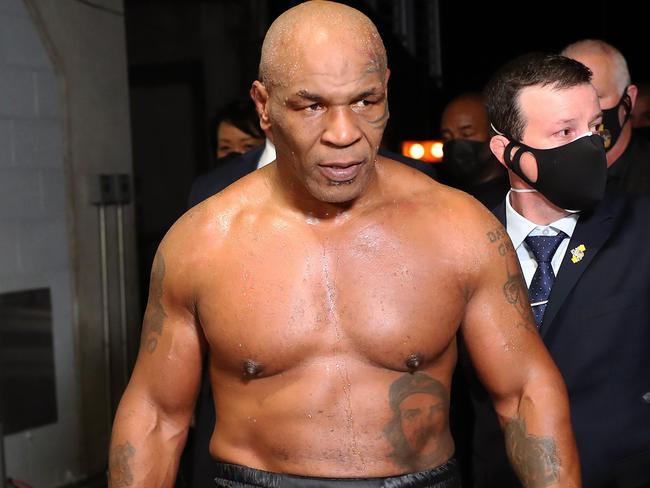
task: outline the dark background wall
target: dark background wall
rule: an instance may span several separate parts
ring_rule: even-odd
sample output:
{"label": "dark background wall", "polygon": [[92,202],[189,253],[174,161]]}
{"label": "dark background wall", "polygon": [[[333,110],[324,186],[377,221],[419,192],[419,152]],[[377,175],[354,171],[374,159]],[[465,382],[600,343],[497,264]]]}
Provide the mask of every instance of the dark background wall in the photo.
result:
{"label": "dark background wall", "polygon": [[[605,0],[597,1],[533,2],[518,1],[478,2],[468,3],[449,1],[440,1],[441,33],[444,83],[445,89],[443,95],[471,87],[483,85],[494,70],[512,57],[532,50],[559,51],[567,44],[583,38],[600,38],[618,47],[627,59],[633,80],[650,80],[650,63],[648,56],[647,30],[650,25],[649,17],[638,10],[646,6],[641,2]],[[524,9],[533,12],[527,14]]]}
{"label": "dark background wall", "polygon": [[[246,95],[256,73],[261,43],[266,29],[280,13],[299,2],[294,0],[124,0],[130,80],[132,133],[142,292],[146,292],[149,268],[158,243],[168,228],[184,211],[191,181],[212,164],[209,152],[210,118],[216,110],[235,97]],[[508,59],[531,50],[559,51],[566,44],[585,37],[602,38],[619,47],[627,57],[633,77],[636,81],[650,79],[650,65],[647,61],[646,18],[637,11],[642,2],[623,1],[521,2],[462,2],[447,0],[351,0],[343,2],[361,9],[375,21],[386,45],[392,74],[389,85],[391,116],[386,136],[387,145],[397,151],[401,140],[438,137],[440,114],[445,103],[457,93],[468,90],[480,90],[493,72]]]}

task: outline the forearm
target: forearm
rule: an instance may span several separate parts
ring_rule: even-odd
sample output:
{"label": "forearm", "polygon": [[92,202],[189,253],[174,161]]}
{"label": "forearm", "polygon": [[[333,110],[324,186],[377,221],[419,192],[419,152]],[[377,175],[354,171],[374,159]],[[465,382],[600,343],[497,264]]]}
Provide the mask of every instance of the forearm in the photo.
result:
{"label": "forearm", "polygon": [[173,487],[177,472],[181,453],[187,437],[187,426],[167,420],[150,405],[137,407],[129,404],[128,400],[122,402],[115,418],[109,454],[109,488],[136,487]]}
{"label": "forearm", "polygon": [[507,453],[512,466],[523,485],[528,488],[549,487],[581,487],[579,461],[571,426],[567,399],[564,391],[553,387],[535,388],[531,385],[532,392],[525,392],[519,401],[517,410],[513,416],[502,418]]}

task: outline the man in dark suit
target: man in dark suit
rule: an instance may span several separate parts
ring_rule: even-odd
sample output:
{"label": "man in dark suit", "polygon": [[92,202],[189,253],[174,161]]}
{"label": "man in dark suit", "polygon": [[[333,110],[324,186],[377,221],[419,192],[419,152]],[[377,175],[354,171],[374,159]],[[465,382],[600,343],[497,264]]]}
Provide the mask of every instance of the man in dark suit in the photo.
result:
{"label": "man in dark suit", "polygon": [[[602,140],[595,132],[603,117],[588,67],[564,56],[539,54],[521,56],[504,66],[486,87],[486,101],[491,122],[496,133],[489,144],[496,157],[508,169],[512,190],[494,213],[504,224],[516,250],[527,284],[539,332],[563,375],[569,394],[572,421],[580,457],[585,488],[650,487],[650,254],[647,250],[650,239],[650,201],[606,192],[606,156]],[[475,426],[473,449],[474,487],[514,487],[519,485],[509,467],[497,419],[486,392],[473,383]],[[517,344],[504,344],[505,349]]]}
{"label": "man in dark suit", "polygon": [[[196,179],[191,188],[188,203],[191,207],[219,192],[240,178],[271,162],[275,159],[275,149],[268,137],[264,144],[243,154],[234,154],[221,159],[216,167]],[[215,422],[215,412],[208,379],[204,378],[197,403],[191,446],[188,442],[189,454],[191,458],[190,465],[187,470],[192,488],[200,488],[211,485],[216,475],[213,471],[214,461],[209,452],[209,444]],[[434,165],[421,162],[380,148],[379,154],[401,162],[421,171],[435,179],[437,175]]]}

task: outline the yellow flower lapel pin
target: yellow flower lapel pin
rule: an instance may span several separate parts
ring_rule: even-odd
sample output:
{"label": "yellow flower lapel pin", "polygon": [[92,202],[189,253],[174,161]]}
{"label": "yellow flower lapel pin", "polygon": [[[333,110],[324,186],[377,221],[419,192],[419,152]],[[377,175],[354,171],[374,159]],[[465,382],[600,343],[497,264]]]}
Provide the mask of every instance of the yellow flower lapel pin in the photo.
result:
{"label": "yellow flower lapel pin", "polygon": [[583,244],[581,244],[575,248],[570,250],[572,256],[571,259],[572,263],[577,263],[583,259],[585,251],[586,251],[586,246]]}

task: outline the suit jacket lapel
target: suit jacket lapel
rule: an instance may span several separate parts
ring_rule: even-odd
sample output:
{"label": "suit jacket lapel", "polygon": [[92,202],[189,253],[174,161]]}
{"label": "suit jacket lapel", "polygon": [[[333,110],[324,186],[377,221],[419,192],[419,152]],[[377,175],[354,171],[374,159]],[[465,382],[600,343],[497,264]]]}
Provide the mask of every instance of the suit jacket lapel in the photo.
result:
{"label": "suit jacket lapel", "polygon": [[[579,218],[551,291],[540,330],[542,338],[552,326],[553,320],[567,297],[591,262],[598,253],[602,246],[610,236],[614,225],[614,214],[617,207],[613,201],[606,199],[592,213],[581,215]],[[583,257],[575,259],[571,251],[577,249],[580,245],[584,245]]]}

